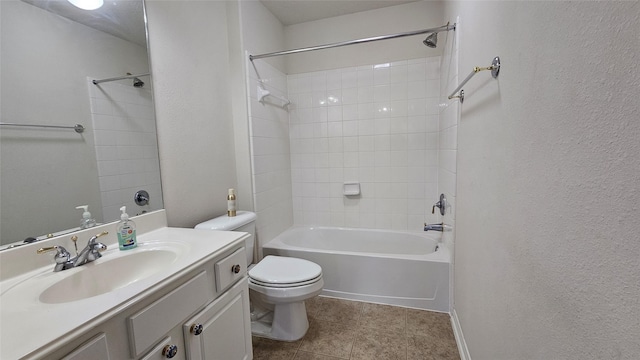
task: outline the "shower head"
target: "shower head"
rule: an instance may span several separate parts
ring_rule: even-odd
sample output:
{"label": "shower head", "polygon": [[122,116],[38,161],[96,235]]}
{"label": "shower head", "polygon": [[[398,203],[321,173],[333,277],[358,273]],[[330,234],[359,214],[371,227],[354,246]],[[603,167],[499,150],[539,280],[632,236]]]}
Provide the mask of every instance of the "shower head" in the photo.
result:
{"label": "shower head", "polygon": [[136,77],[134,78],[133,79],[133,86],[137,88],[142,88],[144,86],[144,82],[138,78]]}
{"label": "shower head", "polygon": [[[136,88],[141,88],[143,87],[145,83],[137,77],[133,77],[133,86]],[[126,73],[127,77],[123,77],[126,78],[130,78],[135,75],[133,75],[129,72]]]}
{"label": "shower head", "polygon": [[437,32],[432,32],[423,42],[423,44],[431,48],[436,48],[437,42]]}

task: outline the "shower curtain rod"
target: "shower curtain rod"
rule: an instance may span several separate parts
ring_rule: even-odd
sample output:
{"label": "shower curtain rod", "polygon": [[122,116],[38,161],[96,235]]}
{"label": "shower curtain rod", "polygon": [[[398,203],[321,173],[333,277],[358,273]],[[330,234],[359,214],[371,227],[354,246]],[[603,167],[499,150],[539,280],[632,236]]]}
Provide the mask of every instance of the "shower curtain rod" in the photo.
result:
{"label": "shower curtain rod", "polygon": [[118,80],[129,79],[137,77],[145,76],[149,76],[151,74],[149,73],[145,73],[143,74],[133,75],[129,75],[118,77],[109,78],[97,80],[92,80],[92,83],[96,85],[103,82],[117,81]]}
{"label": "shower curtain rod", "polygon": [[455,23],[452,25],[449,24],[434,28],[407,32],[373,37],[347,41],[328,44],[310,47],[289,50],[255,55],[249,55],[249,59],[251,60],[284,55],[299,53],[318,50],[344,46],[350,45],[397,38],[422,34],[436,32],[454,30],[457,28]]}

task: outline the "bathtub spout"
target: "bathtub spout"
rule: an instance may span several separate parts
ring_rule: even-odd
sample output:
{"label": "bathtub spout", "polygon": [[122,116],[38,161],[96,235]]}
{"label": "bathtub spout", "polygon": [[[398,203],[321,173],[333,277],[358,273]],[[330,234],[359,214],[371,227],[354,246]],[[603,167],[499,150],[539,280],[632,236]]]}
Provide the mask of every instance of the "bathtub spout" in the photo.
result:
{"label": "bathtub spout", "polygon": [[424,227],[424,231],[438,231],[442,232],[444,229],[444,225],[443,223],[433,224],[427,224],[425,223]]}

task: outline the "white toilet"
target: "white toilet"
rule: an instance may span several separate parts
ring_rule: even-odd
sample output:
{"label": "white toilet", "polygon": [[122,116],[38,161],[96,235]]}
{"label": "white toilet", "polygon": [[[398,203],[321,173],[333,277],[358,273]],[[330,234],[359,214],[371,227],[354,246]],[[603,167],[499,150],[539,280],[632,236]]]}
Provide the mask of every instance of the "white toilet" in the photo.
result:
{"label": "white toilet", "polygon": [[[253,335],[284,341],[294,341],[303,337],[307,331],[309,326],[304,301],[319,294],[323,288],[322,268],[318,265],[307,260],[297,258],[276,256],[267,256],[257,264],[250,265],[248,270],[251,308],[251,327]],[[252,235],[246,240],[247,264],[253,264],[253,255],[255,244],[255,227],[256,213],[239,210],[234,218],[224,215],[196,225],[196,229],[235,231],[247,232]]]}

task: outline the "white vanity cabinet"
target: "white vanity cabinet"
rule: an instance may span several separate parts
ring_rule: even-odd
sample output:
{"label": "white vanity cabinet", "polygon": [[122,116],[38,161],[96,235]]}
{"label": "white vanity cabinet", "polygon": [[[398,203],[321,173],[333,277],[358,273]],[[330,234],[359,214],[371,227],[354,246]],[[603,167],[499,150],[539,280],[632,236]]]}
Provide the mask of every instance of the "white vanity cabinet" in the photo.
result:
{"label": "white vanity cabinet", "polygon": [[252,360],[252,352],[249,313],[249,293],[246,275],[247,268],[245,250],[242,241],[186,274],[122,309],[120,313],[97,326],[93,330],[76,337],[64,347],[43,357],[47,359],[84,360],[122,360],[126,359],[147,360],[171,359],[188,360]]}
{"label": "white vanity cabinet", "polygon": [[246,333],[245,324],[233,320],[244,316],[243,313],[249,305],[249,295],[247,286],[242,284],[238,283],[184,324],[183,328],[187,358],[191,360],[216,360],[239,359],[247,360],[252,358],[250,334]]}

